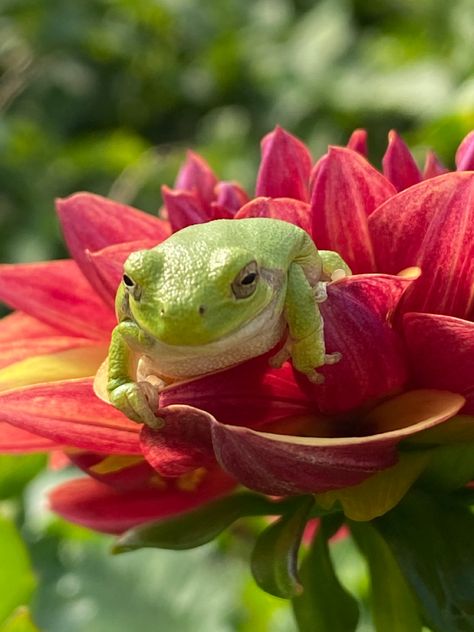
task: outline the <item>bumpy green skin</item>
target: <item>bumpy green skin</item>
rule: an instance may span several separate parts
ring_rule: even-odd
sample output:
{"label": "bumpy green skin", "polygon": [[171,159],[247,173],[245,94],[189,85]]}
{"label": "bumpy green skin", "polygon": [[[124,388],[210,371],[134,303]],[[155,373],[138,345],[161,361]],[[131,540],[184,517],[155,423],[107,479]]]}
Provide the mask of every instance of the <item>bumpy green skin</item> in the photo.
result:
{"label": "bumpy green skin", "polygon": [[[329,251],[319,252],[305,231],[287,222],[264,218],[222,220],[186,227],[153,249],[131,253],[124,266],[124,273],[135,283],[132,289],[122,283],[117,291],[116,308],[119,323],[113,331],[109,354],[108,392],[111,402],[131,419],[157,428],[162,421],[156,417],[149,384],[136,381],[137,358],[146,356],[154,361],[160,374],[160,353],[166,353],[169,367],[184,354],[186,358],[185,370],[190,378],[206,372],[201,359],[212,349],[214,370],[227,367],[237,352],[238,362],[260,354],[275,346],[275,336],[282,337],[282,322],[286,321],[288,336],[284,347],[271,361],[274,366],[279,366],[289,357],[297,370],[306,374],[311,381],[317,382],[323,379],[315,370],[319,366],[339,361],[340,354],[325,354],[323,323],[317,303],[325,299],[325,283],[336,268],[351,273],[338,254]],[[233,287],[242,270],[256,264],[258,275],[250,297],[236,297]],[[163,372],[167,379],[184,378],[181,367],[176,375]]]}

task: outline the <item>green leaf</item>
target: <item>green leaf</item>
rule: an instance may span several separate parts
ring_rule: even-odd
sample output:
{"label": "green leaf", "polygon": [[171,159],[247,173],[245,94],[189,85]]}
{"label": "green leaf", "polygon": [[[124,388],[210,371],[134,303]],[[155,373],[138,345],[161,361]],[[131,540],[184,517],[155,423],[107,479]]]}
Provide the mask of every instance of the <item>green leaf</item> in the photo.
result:
{"label": "green leaf", "polygon": [[421,476],[418,483],[424,487],[432,490],[446,492],[452,491],[461,488],[474,478],[474,442],[463,444],[459,444],[447,445],[432,449],[431,461],[426,469]]}
{"label": "green leaf", "polygon": [[28,482],[37,475],[40,470],[44,468],[46,461],[46,456],[41,454],[34,454],[30,455],[0,455],[0,499],[9,498],[19,494]]}
{"label": "green leaf", "polygon": [[0,627],[0,632],[39,632],[38,628],[34,624],[31,619],[28,609],[21,607]]}
{"label": "green leaf", "polygon": [[471,632],[474,628],[474,549],[473,545],[474,517],[468,508],[448,497],[435,497],[419,491],[410,493],[400,505],[388,514],[376,520],[374,524],[392,551],[407,581],[416,596],[427,624],[436,632]]}
{"label": "green leaf", "polygon": [[209,542],[238,519],[243,517],[267,515],[280,515],[291,505],[291,501],[287,502],[273,502],[261,495],[244,492],[213,501],[195,510],[170,518],[148,523],[130,530],[120,537],[112,549],[113,553],[121,553],[146,547],[181,550],[197,547]]}
{"label": "green leaf", "polygon": [[350,524],[351,532],[360,550],[368,562],[371,580],[371,602],[374,622],[377,632],[420,632],[422,628],[422,623],[419,615],[415,598],[406,582],[392,553],[382,537],[370,523],[354,522]]}
{"label": "green leaf", "polygon": [[258,538],[253,551],[251,561],[251,570],[256,582],[265,592],[278,597],[289,599],[300,593],[302,588],[297,578],[297,557],[302,536],[311,510],[314,504],[314,497],[304,497],[299,499],[299,505],[264,530]]}
{"label": "green leaf", "polygon": [[332,534],[333,530],[329,528],[332,523],[332,519],[323,518],[311,548],[300,568],[300,577],[303,587],[303,593],[293,599],[294,612],[300,632],[352,632],[356,629],[359,615],[357,602],[342,586],[334,570],[330,555],[327,541]]}
{"label": "green leaf", "polygon": [[0,622],[4,621],[12,612],[15,608],[28,602],[36,584],[36,580],[31,569],[26,549],[12,522],[0,516]]}

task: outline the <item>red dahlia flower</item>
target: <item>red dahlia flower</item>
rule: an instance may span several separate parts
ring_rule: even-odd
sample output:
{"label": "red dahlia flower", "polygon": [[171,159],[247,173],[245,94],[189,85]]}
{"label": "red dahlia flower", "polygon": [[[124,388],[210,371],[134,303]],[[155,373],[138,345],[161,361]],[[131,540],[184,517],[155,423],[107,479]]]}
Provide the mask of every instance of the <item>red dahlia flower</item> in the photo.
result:
{"label": "red dahlia flower", "polygon": [[[163,188],[165,211],[162,219],[86,192],[58,201],[58,212],[72,260],[0,266],[0,298],[16,311],[0,323],[0,450],[7,453],[64,449],[70,459],[90,476],[60,485],[51,495],[52,508],[69,519],[98,530],[119,532],[148,520],[179,513],[229,492],[239,484],[275,496],[315,493],[321,504],[328,507],[338,499],[349,518],[366,519],[382,514],[395,505],[419,476],[429,470],[439,444],[474,440],[474,172],[474,133],[465,138],[456,155],[458,172],[447,172],[432,153],[422,175],[403,141],[392,131],[381,174],[366,161],[365,132],[355,131],[347,147],[333,147],[313,166],[309,150],[298,140],[280,128],[264,137],[255,197],[251,201],[236,183],[220,182],[203,159],[190,152],[173,189]],[[328,285],[328,300],[321,305],[328,351],[342,351],[342,361],[324,369],[325,383],[313,385],[286,364],[280,369],[269,368],[266,355],[224,371],[168,386],[161,394],[159,415],[167,422],[161,432],[138,426],[93,393],[94,377],[106,356],[111,331],[115,324],[113,302],[125,258],[134,250],[151,247],[187,225],[219,218],[276,217],[302,226],[320,248],[338,251],[355,273]],[[101,373],[95,383],[100,392]]]}

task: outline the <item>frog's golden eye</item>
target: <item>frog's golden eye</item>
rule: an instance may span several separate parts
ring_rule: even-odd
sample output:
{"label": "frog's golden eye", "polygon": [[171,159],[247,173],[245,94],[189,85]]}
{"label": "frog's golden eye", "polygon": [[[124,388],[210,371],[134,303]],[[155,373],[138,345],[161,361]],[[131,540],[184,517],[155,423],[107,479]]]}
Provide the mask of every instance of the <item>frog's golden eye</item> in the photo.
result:
{"label": "frog's golden eye", "polygon": [[124,274],[122,278],[124,284],[126,289],[131,296],[136,300],[140,300],[141,294],[141,290],[140,286],[135,283],[131,277],[126,274]]}
{"label": "frog's golden eye", "polygon": [[258,282],[259,276],[258,266],[256,261],[251,261],[239,272],[232,284],[232,291],[235,297],[239,299],[242,298],[246,298],[250,296],[254,293]]}

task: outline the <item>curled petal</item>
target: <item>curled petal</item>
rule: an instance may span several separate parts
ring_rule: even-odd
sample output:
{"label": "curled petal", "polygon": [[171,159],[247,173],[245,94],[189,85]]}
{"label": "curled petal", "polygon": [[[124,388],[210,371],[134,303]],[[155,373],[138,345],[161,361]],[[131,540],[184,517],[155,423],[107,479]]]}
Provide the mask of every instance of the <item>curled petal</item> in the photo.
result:
{"label": "curled petal", "polygon": [[311,221],[310,206],[305,202],[289,198],[257,197],[246,204],[236,213],[235,219],[255,217],[263,217],[283,220],[301,227],[309,233],[311,229]]}
{"label": "curled petal", "polygon": [[474,173],[460,172],[446,174],[419,184],[401,193],[384,203],[369,219],[369,226],[372,237],[378,267],[390,273],[395,273],[404,268],[415,265],[422,269],[422,276],[407,291],[401,302],[402,311],[416,311],[432,313],[442,313],[463,318],[469,314],[473,300],[474,262]]}
{"label": "curled petal", "polygon": [[58,332],[95,339],[107,338],[115,324],[113,312],[106,307],[83,276],[73,260],[62,260],[41,263],[23,264],[8,264],[0,265],[0,299],[15,309],[21,310],[55,328]]}
{"label": "curled petal", "polygon": [[441,389],[461,393],[466,399],[466,403],[463,413],[474,414],[474,323],[449,316],[415,313],[409,313],[404,316],[403,323],[414,376],[419,386]]}
{"label": "curled petal", "polygon": [[87,451],[74,450],[67,452],[68,460],[92,477],[99,481],[118,489],[124,490],[146,486],[159,488],[164,487],[161,477],[156,472],[141,455],[108,455]]}
{"label": "curled petal", "polygon": [[308,201],[308,190],[312,161],[311,155],[305,145],[298,139],[281,128],[277,126],[274,131],[264,137],[261,144],[262,150],[262,157],[257,178],[256,191],[256,196],[285,197],[304,201]]}
{"label": "curled petal", "polygon": [[366,218],[384,201],[396,193],[392,185],[361,156],[353,150],[340,147],[331,147],[328,154],[317,163],[311,202],[312,222],[311,234],[318,248],[323,249],[336,250],[355,273],[372,271],[376,269]]}
{"label": "curled petal", "polygon": [[388,146],[382,161],[384,174],[387,178],[395,187],[399,191],[403,190],[421,181],[421,175],[417,165],[407,146],[396,132],[393,130],[389,132],[389,141]]}
{"label": "curled petal", "polygon": [[195,195],[200,207],[205,211],[209,211],[210,205],[213,200],[215,195],[214,190],[217,184],[217,179],[213,171],[203,157],[196,153],[189,150],[187,153],[186,160],[179,171],[174,188],[181,191],[192,193]]}
{"label": "curled petal", "polygon": [[96,278],[86,255],[86,250],[96,251],[113,244],[148,238],[158,243],[170,235],[170,228],[168,223],[158,218],[133,208],[106,198],[88,193],[77,193],[65,199],[57,199],[57,209],[66,242],[71,254],[94,287],[100,292],[101,286],[96,284]]}
{"label": "curled petal", "polygon": [[455,160],[458,171],[474,170],[474,130],[467,134],[459,146],[457,150]]}
{"label": "curled petal", "polygon": [[449,172],[449,171],[441,162],[437,156],[433,151],[429,150],[427,153],[425,163],[423,174],[423,181],[443,174]]}
{"label": "curled petal", "polygon": [[214,219],[224,218],[228,219],[234,217],[235,213],[245,204],[248,202],[249,198],[246,192],[238,183],[232,182],[220,181],[215,188],[215,192],[216,200],[211,203]]}
{"label": "curled petal", "polygon": [[130,253],[136,251],[144,249],[150,249],[157,245],[156,241],[148,239],[112,245],[96,252],[85,251],[90,264],[94,270],[94,275],[101,287],[101,295],[113,310],[114,308],[115,296],[123,274],[123,266]]}
{"label": "curled petal", "polygon": [[367,137],[368,137],[366,129],[355,129],[351,135],[347,143],[347,147],[352,150],[357,152],[366,158],[368,157]]}
{"label": "curled petal", "polygon": [[174,233],[190,225],[202,223],[213,219],[210,208],[205,210],[194,191],[176,190],[170,189],[165,184],[162,188],[162,194],[172,229]]}
{"label": "curled petal", "polygon": [[8,391],[0,394],[0,403],[1,419],[21,429],[38,434],[60,444],[108,454],[140,454],[139,437],[139,427],[114,408],[98,399],[94,394],[92,388],[92,379],[82,379],[42,384]]}
{"label": "curled petal", "polygon": [[119,533],[144,522],[177,514],[190,510],[212,499],[231,491],[235,486],[235,481],[217,469],[203,474],[195,486],[182,485],[179,479],[167,479],[160,487],[146,486],[121,491],[92,479],[77,479],[60,485],[50,495],[51,508],[68,520],[95,530],[110,533]]}
{"label": "curled petal", "polygon": [[16,427],[10,424],[0,421],[0,453],[13,453],[42,452],[52,450],[57,448],[58,444],[51,440]]}
{"label": "curled petal", "polygon": [[58,336],[61,332],[49,325],[20,311],[16,311],[6,316],[0,320],[0,343],[5,343],[22,339],[26,339]]}
{"label": "curled petal", "polygon": [[407,373],[400,339],[388,322],[388,317],[395,307],[402,294],[413,281],[414,274],[405,276],[367,275],[349,277],[328,286],[328,300],[320,305],[324,321],[327,353],[339,352],[343,355],[339,363],[318,369],[325,377],[324,383],[316,385],[310,383],[304,375],[295,372],[296,378],[301,387],[314,401],[319,410],[325,414],[341,413],[374,401],[400,389],[406,381]]}

